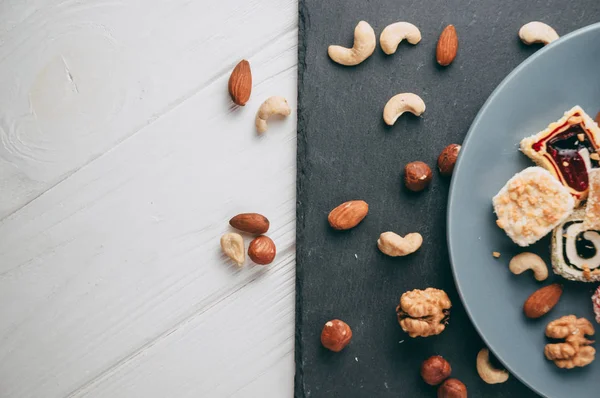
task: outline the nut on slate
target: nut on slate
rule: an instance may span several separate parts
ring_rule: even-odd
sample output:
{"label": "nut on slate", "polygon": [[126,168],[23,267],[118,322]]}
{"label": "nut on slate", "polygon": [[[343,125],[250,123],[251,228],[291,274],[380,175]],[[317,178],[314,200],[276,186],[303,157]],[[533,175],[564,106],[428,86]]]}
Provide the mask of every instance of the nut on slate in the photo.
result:
{"label": "nut on slate", "polygon": [[476,363],[477,372],[483,381],[489,384],[497,384],[506,382],[509,378],[509,374],[506,370],[502,370],[494,368],[491,364],[489,358],[489,351],[486,347],[480,350],[477,356]]}
{"label": "nut on slate", "polygon": [[559,39],[559,35],[557,33],[553,28],[546,24],[542,22],[536,21],[532,21],[522,26],[519,31],[519,36],[524,43],[529,45],[535,43],[542,43],[546,45],[554,41]]}
{"label": "nut on slate", "polygon": [[446,380],[438,389],[437,396],[439,398],[467,398],[467,390],[466,386],[462,382],[455,378],[451,378]]}
{"label": "nut on slate", "polygon": [[339,230],[345,230],[353,228],[359,224],[364,219],[368,213],[369,206],[365,201],[359,200],[353,200],[351,201],[345,202],[333,209],[329,214],[328,221],[332,228]]}
{"label": "nut on slate", "polygon": [[401,93],[390,98],[384,107],[383,118],[387,125],[392,126],[400,116],[406,112],[409,112],[416,116],[421,116],[427,107],[421,97],[413,93]]}
{"label": "nut on slate", "polygon": [[425,382],[430,385],[437,385],[439,384],[450,376],[452,370],[450,364],[441,356],[437,355],[429,358],[422,363],[420,371],[421,376]]}
{"label": "nut on slate", "polygon": [[328,321],[324,326],[321,335],[321,342],[324,347],[335,352],[339,352],[349,344],[352,337],[352,331],[348,324],[338,319]]}
{"label": "nut on slate", "polygon": [[226,233],[220,238],[220,243],[223,253],[236,263],[238,266],[242,266],[245,260],[245,251],[244,244],[242,236],[236,233]]}
{"label": "nut on slate", "polygon": [[392,257],[405,256],[413,253],[421,247],[423,240],[422,236],[418,233],[410,233],[403,237],[393,232],[383,232],[377,242],[378,247],[382,253]]}
{"label": "nut on slate", "polygon": [[437,161],[438,167],[440,174],[444,176],[448,176],[452,175],[458,156],[461,146],[457,144],[451,144],[442,150],[439,156]]}
{"label": "nut on slate", "polygon": [[354,42],[352,48],[347,48],[337,45],[330,45],[328,48],[328,55],[336,63],[347,66],[353,66],[359,64],[373,54],[376,46],[376,37],[373,29],[366,21],[360,21],[355,28],[354,33]]}
{"label": "nut on slate", "polygon": [[228,85],[229,93],[234,103],[243,107],[246,104],[250,97],[252,89],[252,76],[250,66],[248,60],[241,60],[236,66],[231,73]]}
{"label": "nut on slate", "polygon": [[524,304],[523,309],[525,315],[529,318],[535,319],[547,314],[558,302],[562,294],[562,286],[556,283],[541,288],[531,294]]}
{"label": "nut on slate", "polygon": [[450,65],[456,57],[458,49],[458,38],[455,27],[452,25],[448,25],[442,32],[438,40],[436,52],[436,57],[437,61],[440,65],[445,66]]}
{"label": "nut on slate", "polygon": [[385,27],[380,36],[380,45],[384,53],[388,55],[395,53],[399,44],[404,40],[411,44],[415,45],[421,41],[421,33],[415,25],[407,22],[396,22]]}
{"label": "nut on slate", "polygon": [[264,234],[268,231],[270,224],[268,219],[262,215],[257,213],[242,213],[233,217],[229,222],[232,227],[245,232],[258,235]]}
{"label": "nut on slate", "polygon": [[426,337],[439,334],[444,331],[449,318],[449,311],[451,307],[451,302],[448,296],[443,290],[432,288],[428,288],[424,290],[417,289],[406,292],[400,297],[400,303],[397,307],[396,310],[399,323],[403,330],[408,333],[410,337]]}
{"label": "nut on slate", "polygon": [[427,164],[421,161],[417,161],[409,163],[405,166],[405,175],[404,180],[406,187],[410,190],[414,192],[418,192],[424,190],[430,183],[432,178],[432,174],[431,170]]}
{"label": "nut on slate", "polygon": [[261,235],[252,240],[249,246],[248,250],[248,254],[251,259],[257,264],[264,265],[270,264],[274,259],[276,255],[276,247],[273,241],[267,236]]}

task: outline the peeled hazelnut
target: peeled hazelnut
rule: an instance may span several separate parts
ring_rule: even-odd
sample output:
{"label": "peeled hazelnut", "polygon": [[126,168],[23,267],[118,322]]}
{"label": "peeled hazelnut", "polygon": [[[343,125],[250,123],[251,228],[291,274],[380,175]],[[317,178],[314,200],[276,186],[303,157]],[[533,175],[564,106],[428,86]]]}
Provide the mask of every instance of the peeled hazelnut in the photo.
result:
{"label": "peeled hazelnut", "polygon": [[454,168],[461,146],[457,144],[451,144],[444,148],[437,159],[438,167],[440,174],[444,176],[448,176],[452,175]]}
{"label": "peeled hazelnut", "polygon": [[265,265],[270,264],[274,259],[276,255],[276,247],[273,241],[267,236],[261,235],[252,240],[249,246],[248,251],[248,255],[256,264]]}
{"label": "peeled hazelnut", "polygon": [[426,360],[422,363],[420,372],[423,379],[427,384],[432,385],[437,385],[449,377],[451,373],[451,367],[449,363],[443,357],[439,356],[433,356]]}
{"label": "peeled hazelnut", "polygon": [[349,326],[344,322],[335,318],[334,320],[329,321],[325,324],[321,334],[321,342],[324,347],[334,352],[338,352],[345,348],[349,344],[352,337],[352,332]]}
{"label": "peeled hazelnut", "polygon": [[452,378],[447,380],[438,388],[438,392],[437,394],[438,398],[467,398],[467,388],[462,382],[457,379]]}
{"label": "peeled hazelnut", "polygon": [[408,189],[414,192],[418,192],[421,191],[427,187],[431,181],[432,177],[432,173],[430,168],[426,163],[419,161],[408,163],[405,167],[405,184]]}

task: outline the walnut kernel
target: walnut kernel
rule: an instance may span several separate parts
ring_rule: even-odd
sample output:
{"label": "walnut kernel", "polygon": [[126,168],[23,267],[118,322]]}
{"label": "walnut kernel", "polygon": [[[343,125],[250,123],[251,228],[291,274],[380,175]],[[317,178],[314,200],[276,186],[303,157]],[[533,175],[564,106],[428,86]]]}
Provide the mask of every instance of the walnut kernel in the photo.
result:
{"label": "walnut kernel", "polygon": [[410,337],[426,337],[439,334],[444,331],[449,315],[449,310],[451,307],[451,302],[446,293],[442,290],[431,288],[423,290],[416,289],[405,293],[401,296],[400,302],[396,310],[399,323],[403,330],[408,333]]}
{"label": "walnut kernel", "polygon": [[565,343],[549,344],[545,346],[544,353],[547,359],[554,361],[557,367],[569,369],[576,367],[582,367],[591,363],[595,358],[595,349],[589,345],[594,342],[589,340],[585,336],[594,334],[595,330],[591,322],[584,318],[578,318],[574,315],[568,315],[560,318],[549,323],[546,328],[546,336],[555,339],[565,339]]}

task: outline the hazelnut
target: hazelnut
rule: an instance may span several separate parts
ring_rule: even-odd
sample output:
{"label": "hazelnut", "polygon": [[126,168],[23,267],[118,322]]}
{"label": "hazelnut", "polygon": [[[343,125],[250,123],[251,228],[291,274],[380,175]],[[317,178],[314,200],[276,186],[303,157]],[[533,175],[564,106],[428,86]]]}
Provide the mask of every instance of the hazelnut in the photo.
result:
{"label": "hazelnut", "polygon": [[405,184],[408,189],[415,192],[421,191],[426,188],[429,184],[432,178],[432,174],[431,170],[427,164],[423,162],[419,161],[408,163],[405,167]]}
{"label": "hazelnut", "polygon": [[421,375],[423,379],[427,384],[432,385],[437,385],[449,377],[451,373],[451,367],[449,363],[443,357],[439,356],[432,356],[423,362],[421,366]]}
{"label": "hazelnut", "polygon": [[444,148],[437,159],[438,167],[440,174],[444,176],[448,176],[452,175],[454,168],[461,146],[457,144],[451,144]]}
{"label": "hazelnut", "polygon": [[257,264],[264,265],[270,264],[274,259],[276,255],[276,247],[273,241],[267,236],[261,235],[252,240],[249,246],[248,250],[248,254],[251,259]]}
{"label": "hazelnut", "polygon": [[352,332],[348,324],[338,319],[330,320],[325,324],[321,334],[321,342],[324,347],[335,352],[339,352],[349,344],[352,337]]}
{"label": "hazelnut", "polygon": [[438,389],[438,395],[437,393],[438,398],[467,398],[467,388],[462,382],[457,379],[452,378],[446,380]]}

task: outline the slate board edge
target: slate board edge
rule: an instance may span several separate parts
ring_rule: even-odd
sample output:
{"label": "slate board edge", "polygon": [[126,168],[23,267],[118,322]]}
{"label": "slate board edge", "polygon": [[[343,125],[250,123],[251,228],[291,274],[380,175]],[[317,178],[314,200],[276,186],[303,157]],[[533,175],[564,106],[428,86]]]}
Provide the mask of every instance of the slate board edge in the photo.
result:
{"label": "slate board edge", "polygon": [[295,366],[294,389],[294,396],[298,398],[306,398],[304,380],[302,328],[302,298],[303,278],[302,261],[297,260],[302,258],[304,226],[304,216],[302,203],[303,193],[303,187],[306,163],[306,138],[304,132],[305,119],[302,88],[304,81],[304,73],[306,65],[305,59],[306,55],[306,44],[302,38],[305,30],[310,25],[308,9],[304,0],[299,0],[298,5],[298,63],[297,126],[297,163],[296,202],[297,206],[296,213],[296,295],[295,338]]}

